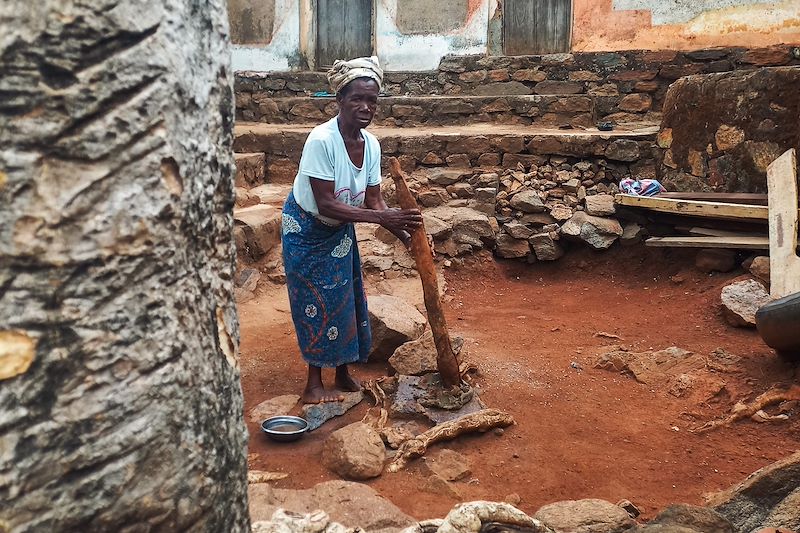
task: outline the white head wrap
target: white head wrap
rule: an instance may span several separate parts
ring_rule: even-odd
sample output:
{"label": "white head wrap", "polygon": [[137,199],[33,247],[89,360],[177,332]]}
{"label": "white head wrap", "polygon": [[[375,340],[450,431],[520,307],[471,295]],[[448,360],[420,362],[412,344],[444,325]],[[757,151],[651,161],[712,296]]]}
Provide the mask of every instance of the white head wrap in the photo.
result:
{"label": "white head wrap", "polygon": [[377,56],[352,59],[351,61],[336,60],[331,68],[327,73],[327,78],[331,87],[335,93],[338,93],[342,88],[355,79],[364,77],[373,79],[377,82],[379,90],[382,88],[383,73]]}

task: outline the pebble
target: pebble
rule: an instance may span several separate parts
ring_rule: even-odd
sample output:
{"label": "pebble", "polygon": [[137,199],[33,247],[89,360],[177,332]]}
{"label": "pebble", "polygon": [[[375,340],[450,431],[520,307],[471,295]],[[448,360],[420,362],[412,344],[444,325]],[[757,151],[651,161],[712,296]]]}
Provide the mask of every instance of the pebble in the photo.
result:
{"label": "pebble", "polygon": [[495,428],[493,431],[496,436],[502,436],[504,433],[505,432],[503,428]]}

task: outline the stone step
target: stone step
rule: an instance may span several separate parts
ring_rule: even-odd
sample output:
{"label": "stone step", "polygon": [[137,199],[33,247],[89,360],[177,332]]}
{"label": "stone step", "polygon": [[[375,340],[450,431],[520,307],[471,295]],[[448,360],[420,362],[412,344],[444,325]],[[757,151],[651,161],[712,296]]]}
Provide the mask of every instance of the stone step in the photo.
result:
{"label": "stone step", "polygon": [[235,182],[235,187],[248,187],[264,183],[266,171],[265,155],[262,151],[258,153],[234,153],[236,167]]}
{"label": "stone step", "polygon": [[245,262],[252,262],[261,259],[280,242],[281,218],[281,210],[273,205],[259,204],[247,207],[234,209],[234,239],[239,259]]}
{"label": "stone step", "polygon": [[[648,94],[621,96],[597,96],[585,95],[519,95],[497,96],[386,96],[379,99],[377,112],[373,124],[379,126],[414,127],[422,125],[464,125],[478,122],[485,123],[551,126],[570,125],[574,127],[592,127],[597,122],[634,123],[648,120],[655,123],[660,118],[651,110],[652,100]],[[271,97],[264,92],[238,97],[236,114],[238,120],[279,124],[315,124],[336,115],[338,108],[334,97]]]}
{"label": "stone step", "polygon": [[[595,129],[580,129],[564,130],[553,128],[490,124],[474,124],[455,127],[429,127],[407,128],[371,126],[369,130],[380,140],[384,156],[397,156],[405,172],[410,172],[420,166],[517,168],[519,164],[527,170],[531,164],[541,164],[541,156],[562,156],[572,161],[587,160],[593,162],[603,160],[632,167],[653,166],[653,149],[657,126],[644,126],[627,130],[618,129],[610,132],[602,132]],[[259,152],[265,154],[267,169],[266,180],[271,183],[291,183],[296,175],[303,145],[312,126],[282,125],[238,122],[234,129],[234,150],[238,152]]]}

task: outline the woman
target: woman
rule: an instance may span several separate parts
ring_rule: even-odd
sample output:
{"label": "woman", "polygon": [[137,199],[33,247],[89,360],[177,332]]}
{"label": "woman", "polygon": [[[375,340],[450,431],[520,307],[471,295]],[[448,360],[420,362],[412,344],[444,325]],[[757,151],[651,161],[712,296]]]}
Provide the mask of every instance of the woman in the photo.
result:
{"label": "woman", "polygon": [[[422,219],[418,210],[388,209],[380,191],[380,145],[375,137],[363,129],[371,123],[375,113],[383,76],[377,57],[335,62],[327,76],[337,100],[339,114],[327,122],[314,128],[306,140],[293,189],[284,206],[282,225],[283,254],[292,315],[301,352],[308,365],[308,378],[302,398],[305,403],[342,401],[341,391],[360,391],[360,383],[349,374],[348,365],[355,362],[366,362],[370,350],[371,336],[359,256],[353,222],[379,223],[408,245],[412,231],[421,225]],[[325,389],[322,379],[322,368],[335,368],[335,389]]]}

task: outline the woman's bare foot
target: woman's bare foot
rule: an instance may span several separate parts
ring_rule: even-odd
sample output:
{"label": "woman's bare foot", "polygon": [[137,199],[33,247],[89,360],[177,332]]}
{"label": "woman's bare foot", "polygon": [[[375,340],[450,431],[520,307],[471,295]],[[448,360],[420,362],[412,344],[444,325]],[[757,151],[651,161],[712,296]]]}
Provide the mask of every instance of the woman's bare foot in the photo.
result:
{"label": "woman's bare foot", "polygon": [[346,392],[356,392],[362,390],[362,386],[360,381],[351,376],[346,365],[342,365],[336,368],[335,386],[338,390]]}
{"label": "woman's bare foot", "polygon": [[331,402],[339,402],[344,400],[344,396],[334,391],[329,391],[321,386],[314,386],[312,387],[307,387],[304,391],[301,398],[304,404],[315,404]]}

